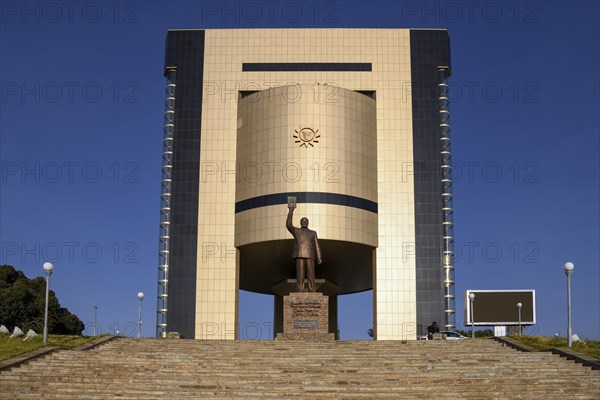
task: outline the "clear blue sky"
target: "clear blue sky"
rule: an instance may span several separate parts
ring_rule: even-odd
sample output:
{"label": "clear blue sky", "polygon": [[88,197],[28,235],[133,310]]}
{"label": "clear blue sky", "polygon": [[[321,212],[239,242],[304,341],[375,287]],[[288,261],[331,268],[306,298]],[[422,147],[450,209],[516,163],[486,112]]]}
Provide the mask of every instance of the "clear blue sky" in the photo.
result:
{"label": "clear blue sky", "polygon": [[[474,2],[314,1],[234,2],[136,1],[42,2],[3,1],[0,6],[1,153],[0,262],[13,265],[30,277],[42,275],[42,263],[47,259],[56,262],[51,284],[62,304],[91,325],[94,304],[99,305],[98,320],[102,332],[134,332],[131,324],[137,320],[137,291],[145,292],[143,336],[153,336],[155,324],[160,175],[164,88],[163,63],[166,30],[173,28],[266,27],[423,27],[448,28],[451,39],[453,75],[451,79],[453,150],[456,169],[455,206],[456,238],[459,250],[456,264],[457,320],[462,325],[462,292],[467,289],[536,289],[538,325],[527,332],[566,335],[566,280],[561,268],[564,261],[573,261],[573,331],[583,337],[600,339],[599,91],[599,4],[593,1]],[[367,338],[366,331],[372,324],[370,293],[342,297],[340,315],[341,338]],[[243,336],[256,337],[256,324],[267,334],[265,323],[273,319],[270,299],[242,292],[240,310]]]}

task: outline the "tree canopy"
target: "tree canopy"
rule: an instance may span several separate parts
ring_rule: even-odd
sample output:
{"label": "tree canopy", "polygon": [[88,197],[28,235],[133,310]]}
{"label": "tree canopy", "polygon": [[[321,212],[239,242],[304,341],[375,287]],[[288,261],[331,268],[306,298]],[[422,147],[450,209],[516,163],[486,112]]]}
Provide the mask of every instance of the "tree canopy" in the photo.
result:
{"label": "tree canopy", "polygon": [[[9,265],[0,265],[0,323],[12,331],[16,325],[25,332],[30,329],[39,333],[43,331],[45,304],[45,293],[46,283],[43,277],[29,279],[20,271]],[[62,308],[52,289],[49,293],[48,318],[48,333],[53,334],[61,334],[80,335],[84,328],[83,322],[66,308]]]}

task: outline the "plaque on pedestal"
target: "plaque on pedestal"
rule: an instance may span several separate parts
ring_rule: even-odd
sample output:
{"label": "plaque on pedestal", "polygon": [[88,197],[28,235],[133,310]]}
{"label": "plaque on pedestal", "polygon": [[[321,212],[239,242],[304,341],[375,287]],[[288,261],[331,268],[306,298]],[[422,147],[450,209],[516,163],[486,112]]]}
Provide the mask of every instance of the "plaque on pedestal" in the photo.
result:
{"label": "plaque on pedestal", "polygon": [[277,340],[327,341],[336,339],[334,333],[329,333],[328,327],[329,323],[328,313],[329,305],[329,301],[328,297],[320,293],[302,292],[304,293],[292,293],[283,297],[283,333],[277,333]]}

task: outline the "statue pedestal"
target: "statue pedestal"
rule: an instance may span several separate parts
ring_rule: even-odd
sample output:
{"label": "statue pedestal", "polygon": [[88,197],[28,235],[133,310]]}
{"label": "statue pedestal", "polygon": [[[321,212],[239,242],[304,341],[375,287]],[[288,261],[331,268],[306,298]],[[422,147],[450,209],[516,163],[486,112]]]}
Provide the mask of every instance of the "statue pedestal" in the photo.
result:
{"label": "statue pedestal", "polygon": [[329,333],[329,298],[321,293],[291,293],[283,298],[283,333],[277,333],[276,340],[282,340],[322,341],[335,340],[335,333]]}

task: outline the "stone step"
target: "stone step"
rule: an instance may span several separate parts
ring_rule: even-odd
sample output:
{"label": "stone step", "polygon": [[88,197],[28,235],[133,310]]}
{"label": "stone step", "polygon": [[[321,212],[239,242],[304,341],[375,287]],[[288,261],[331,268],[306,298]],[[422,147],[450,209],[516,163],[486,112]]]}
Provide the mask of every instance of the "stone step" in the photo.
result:
{"label": "stone step", "polygon": [[[465,390],[461,388],[460,392],[444,393],[449,391],[447,387],[426,388],[388,391],[382,391],[378,388],[373,388],[367,391],[357,391],[355,387],[344,391],[338,390],[338,387],[320,386],[305,387],[297,390],[283,391],[256,390],[252,389],[236,390],[229,390],[218,387],[205,390],[196,390],[191,384],[190,387],[178,389],[159,390],[145,389],[131,390],[116,388],[101,390],[75,388],[71,390],[66,389],[54,392],[49,396],[43,394],[44,398],[52,397],[64,399],[68,397],[75,398],[87,398],[98,396],[105,398],[109,396],[116,396],[120,398],[142,398],[151,399],[166,396],[165,398],[212,398],[216,397],[231,398],[314,398],[322,399],[331,398],[383,398],[398,399],[426,397],[434,391],[436,398],[477,398],[481,399],[504,398],[537,398],[545,397],[567,399],[578,398],[597,399],[597,392],[590,391],[574,393],[569,390],[527,390],[527,388],[515,391],[490,389]],[[36,396],[30,391],[31,395],[21,396],[15,398],[28,398]],[[0,398],[9,398],[4,391]]]}
{"label": "stone step", "polygon": [[409,342],[339,342],[317,343],[293,342],[251,342],[133,339],[120,338],[86,352],[59,351],[7,371],[0,372],[0,399],[50,398],[63,400],[101,398],[138,399],[154,398],[269,399],[414,399],[434,396],[439,399],[492,399],[496,398],[545,399],[597,399],[600,392],[600,373],[548,353],[523,353],[501,346],[495,342],[482,340],[454,342],[439,341]]}
{"label": "stone step", "polygon": [[[100,366],[81,371],[73,371],[67,376],[71,378],[80,377],[106,377],[111,378],[118,374],[122,376],[143,376],[152,374],[158,376],[179,376],[187,378],[210,376],[223,376],[258,377],[271,376],[276,373],[280,376],[296,376],[300,374],[319,375],[338,377],[357,376],[369,378],[381,377],[381,371],[365,370],[341,370],[334,368],[311,369],[311,371],[270,368],[263,371],[246,371],[233,368],[221,369],[205,369],[199,370],[190,368],[188,372],[181,372],[176,369],[161,369],[145,368],[115,369],[107,370]],[[488,369],[480,371],[468,370],[451,371],[437,370],[385,370],[385,376],[395,376],[408,380],[418,376],[438,377],[442,379],[452,378],[477,379],[492,378],[523,379],[540,378],[534,373],[523,374],[514,372],[516,370],[500,370]],[[37,377],[44,377],[48,379],[55,377],[59,378],[64,376],[63,367],[61,368],[21,368],[5,372],[0,375],[0,380],[6,380],[10,377],[33,380]],[[545,379],[572,379],[578,377],[588,377],[591,371],[575,371],[566,375],[563,371],[549,370],[543,371]],[[182,369],[188,366],[182,365]]]}
{"label": "stone step", "polygon": [[[585,370],[580,372],[561,370],[540,370],[535,373],[524,373],[516,369],[475,371],[467,369],[455,369],[450,372],[438,369],[415,369],[407,368],[403,370],[396,369],[384,371],[388,375],[408,377],[413,375],[434,376],[442,378],[454,378],[458,376],[466,378],[496,378],[518,376],[522,379],[535,379],[541,374],[549,378],[559,378],[566,375],[572,378],[589,376]],[[192,377],[214,374],[222,376],[267,376],[275,374],[286,375],[295,375],[305,373],[303,370],[295,372],[288,370],[270,368],[263,371],[254,370],[250,371],[241,371],[238,369],[230,368],[194,369],[187,373],[179,373],[178,369],[161,370],[148,368],[144,369],[141,368],[127,373],[131,375],[158,374],[166,376],[170,374],[176,374],[186,377]],[[370,379],[381,374],[364,370],[357,370],[352,372],[336,371],[326,368],[313,370],[314,374],[320,373],[335,376],[359,375]],[[74,372],[70,374],[71,377],[100,376],[108,376],[109,378],[115,374],[122,373],[123,369],[105,369],[98,367],[85,372]],[[49,377],[62,375],[54,369],[32,369],[24,371],[27,377],[34,380],[36,376]],[[2,381],[1,376],[22,376],[23,370],[19,372],[11,373],[3,373],[0,377]]]}
{"label": "stone step", "polygon": [[[375,384],[371,385],[360,381],[338,381],[336,385],[325,382],[316,381],[312,383],[299,384],[295,382],[285,382],[287,387],[274,388],[270,382],[264,380],[259,382],[247,382],[243,380],[239,382],[215,382],[211,381],[191,382],[176,381],[170,382],[149,382],[142,385],[131,385],[131,382],[75,382],[65,381],[60,384],[51,382],[47,384],[40,382],[26,386],[31,389],[48,389],[52,388],[54,392],[70,392],[85,389],[92,391],[99,391],[109,389],[118,389],[122,391],[138,391],[142,390],[160,391],[168,387],[170,391],[193,389],[199,391],[219,389],[220,390],[234,391],[242,388],[247,391],[266,391],[286,393],[298,390],[321,390],[326,387],[328,391],[343,392],[369,392],[373,391],[382,392],[414,392],[426,390],[442,390],[450,381],[435,383],[407,385],[390,381],[388,385]],[[589,387],[577,385],[561,385],[536,387],[527,382],[516,382],[508,381],[511,387],[507,388],[500,382],[489,383],[473,381],[468,385],[463,382],[459,383],[463,392],[491,391],[520,392],[524,393],[569,391],[575,388],[592,392],[598,393],[597,387]],[[23,387],[12,383],[8,383],[2,387],[6,391],[13,387]]]}
{"label": "stone step", "polygon": [[[79,365],[70,365],[71,368],[87,370],[72,372],[71,376],[98,375],[104,374],[110,376],[116,372],[120,372],[127,369],[133,373],[143,374],[147,373],[178,374],[185,376],[191,376],[215,373],[230,374],[252,375],[300,373],[305,373],[302,369],[295,371],[289,368],[281,368],[271,367],[263,369],[251,368],[245,368],[243,364],[238,367],[232,366],[213,365],[208,367],[181,364],[180,368],[169,367],[160,368],[144,366],[134,367],[130,365],[123,365],[116,368],[109,368],[106,364],[101,366]],[[442,377],[449,376],[481,377],[492,376],[520,376],[528,378],[541,375],[548,376],[563,376],[567,373],[569,377],[587,376],[590,370],[579,367],[579,369],[555,368],[539,368],[535,371],[525,370],[508,366],[498,367],[491,366],[481,370],[475,370],[479,367],[473,364],[473,368],[448,366],[426,367],[403,366],[392,368],[384,368],[387,374],[421,374],[434,375]],[[341,374],[360,374],[366,378],[372,375],[377,377],[380,371],[372,372],[366,368],[356,368],[350,369],[334,366],[317,368],[312,366],[314,373],[323,372]],[[26,370],[28,376],[42,375],[51,376],[53,371],[60,370],[65,365],[53,364],[48,367],[35,366]],[[18,372],[13,373],[5,372],[5,376],[17,375]],[[185,367],[187,371],[182,373],[180,369]],[[377,365],[381,368],[386,366]]]}

